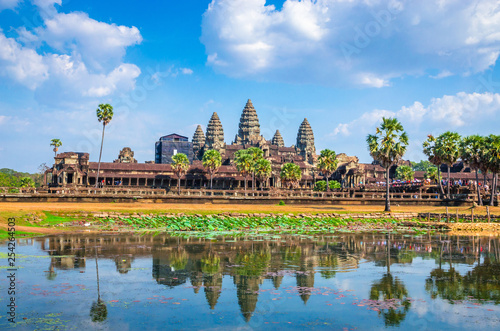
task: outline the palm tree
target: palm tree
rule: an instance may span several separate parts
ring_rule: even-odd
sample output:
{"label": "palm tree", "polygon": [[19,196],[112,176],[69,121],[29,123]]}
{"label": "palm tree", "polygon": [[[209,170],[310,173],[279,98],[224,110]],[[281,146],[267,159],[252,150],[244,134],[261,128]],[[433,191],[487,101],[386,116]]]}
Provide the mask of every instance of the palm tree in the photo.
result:
{"label": "palm tree", "polygon": [[376,128],[376,135],[368,135],[366,139],[371,156],[381,164],[386,170],[386,196],[385,211],[390,211],[389,182],[390,184],[389,173],[391,166],[401,159],[405,153],[408,145],[408,137],[401,123],[395,118],[387,118],[383,117],[381,126]]}
{"label": "palm tree", "polygon": [[210,189],[212,189],[213,185],[213,175],[220,167],[222,163],[222,158],[220,153],[216,150],[209,150],[204,153],[202,160],[203,166],[206,168],[210,175]]}
{"label": "palm tree", "polygon": [[60,139],[52,139],[50,145],[50,146],[54,146],[54,149],[53,150],[55,154],[55,158],[57,156],[57,152],[59,147],[62,146],[62,143]]}
{"label": "palm tree", "polygon": [[180,196],[180,182],[181,178],[187,171],[189,167],[189,160],[187,156],[182,153],[178,153],[172,156],[173,163],[171,165],[174,173],[178,178],[178,193]]}
{"label": "palm tree", "polygon": [[109,124],[112,119],[113,115],[113,108],[111,105],[107,104],[99,104],[99,105],[96,111],[98,121],[103,123],[103,127],[101,143],[99,158],[98,165],[98,169],[96,179],[96,188],[98,187],[99,179],[100,168],[102,152],[103,144],[105,129],[106,125]]}
{"label": "palm tree", "polygon": [[280,175],[281,179],[285,185],[285,187],[289,187],[292,188],[297,185],[300,181],[302,176],[301,170],[299,166],[293,163],[286,163],[282,166]]}
{"label": "palm tree", "polygon": [[478,205],[482,205],[482,200],[479,188],[478,171],[481,167],[482,158],[481,160],[482,151],[485,149],[485,141],[484,137],[477,135],[472,135],[462,138],[460,145],[460,156],[463,162],[469,165],[470,168],[475,170],[476,184],[476,188],[478,200]]}
{"label": "palm tree", "polygon": [[259,178],[260,182],[260,188],[262,191],[262,186],[264,181],[268,181],[266,180],[271,176],[272,170],[271,162],[268,160],[262,158],[262,159],[257,160],[254,165],[256,177]]}
{"label": "palm tree", "polygon": [[396,170],[396,177],[399,179],[406,181],[410,181],[414,179],[414,176],[415,172],[410,166],[406,165],[400,165]]}
{"label": "palm tree", "polygon": [[336,154],[334,151],[327,149],[320,151],[320,155],[318,159],[318,164],[317,166],[319,171],[321,171],[325,177],[326,181],[326,190],[329,191],[329,178],[336,170],[338,165],[338,161],[336,158]]}
{"label": "palm tree", "polygon": [[436,182],[440,181],[440,178],[438,172],[438,167],[433,166],[428,168],[424,175],[425,178]]}
{"label": "palm tree", "polygon": [[248,174],[253,171],[253,160],[252,155],[247,151],[249,150],[238,150],[235,154],[234,162],[235,162],[238,172],[244,177],[244,186],[245,192],[247,189],[247,178]]}
{"label": "palm tree", "polygon": [[29,177],[24,177],[20,179],[21,186],[22,188],[35,187],[35,183],[33,179]]}
{"label": "palm tree", "polygon": [[492,172],[493,176],[491,188],[490,206],[494,206],[494,199],[496,195],[497,178],[500,171],[500,135],[489,135],[485,140],[485,145],[488,146],[487,153],[486,153],[488,157],[487,160],[489,170]]}
{"label": "palm tree", "polygon": [[256,147],[251,147],[247,149],[248,153],[252,158],[252,190],[256,189],[255,188],[255,167],[254,169],[255,162],[259,161],[258,160],[263,158],[263,152],[260,148]]}
{"label": "palm tree", "polygon": [[98,268],[98,264],[97,247],[95,247],[95,252],[96,270],[97,286],[98,298],[97,302],[93,302],[93,303],[90,310],[90,315],[92,322],[102,322],[106,320],[107,316],[107,308],[104,302],[100,297],[99,277]]}
{"label": "palm tree", "polygon": [[447,191],[448,199],[450,196],[450,178],[451,168],[457,161],[460,156],[460,143],[461,139],[459,133],[447,131],[436,138],[436,150],[439,156],[443,163],[447,165],[448,170],[448,174]]}
{"label": "palm tree", "polygon": [[436,149],[436,138],[432,135],[428,135],[428,137],[426,141],[424,141],[423,146],[423,153],[427,156],[429,161],[437,167],[437,174],[441,195],[444,195],[444,190],[442,186],[440,171],[440,167],[442,163],[442,161]]}

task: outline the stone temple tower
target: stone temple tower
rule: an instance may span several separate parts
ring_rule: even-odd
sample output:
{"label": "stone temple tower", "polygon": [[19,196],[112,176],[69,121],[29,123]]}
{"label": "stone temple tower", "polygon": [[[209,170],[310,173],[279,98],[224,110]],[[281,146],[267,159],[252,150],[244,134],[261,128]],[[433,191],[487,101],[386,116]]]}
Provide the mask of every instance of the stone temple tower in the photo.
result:
{"label": "stone temple tower", "polygon": [[301,124],[297,136],[297,140],[296,147],[298,154],[304,157],[306,161],[312,164],[315,160],[316,156],[316,152],[314,142],[314,137],[312,129],[306,117]]}
{"label": "stone temple tower", "polygon": [[205,136],[201,127],[201,125],[198,125],[194,134],[192,141],[193,150],[194,154],[194,159],[196,159],[201,160],[201,159],[203,155],[203,150],[205,143]]}
{"label": "stone temple tower", "polygon": [[241,115],[240,120],[238,133],[235,138],[234,144],[247,144],[261,140],[260,131],[260,126],[257,114],[255,109],[250,99],[249,98],[246,104]]}
{"label": "stone temple tower", "polygon": [[273,145],[277,145],[279,147],[284,147],[284,141],[279,131],[280,130],[276,130],[276,131],[273,137],[271,142]]}
{"label": "stone temple tower", "polygon": [[224,138],[223,128],[220,120],[216,112],[214,112],[209,122],[207,127],[206,134],[205,146],[204,151],[212,149],[216,150],[222,153],[225,147]]}

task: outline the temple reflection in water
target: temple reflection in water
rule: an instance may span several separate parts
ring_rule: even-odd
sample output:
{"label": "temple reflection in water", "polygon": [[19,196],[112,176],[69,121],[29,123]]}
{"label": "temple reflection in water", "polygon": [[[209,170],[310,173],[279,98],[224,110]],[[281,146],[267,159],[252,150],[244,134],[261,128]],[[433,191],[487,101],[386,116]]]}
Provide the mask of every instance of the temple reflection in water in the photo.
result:
{"label": "temple reflection in water", "polygon": [[[391,265],[411,264],[416,257],[435,261],[436,267],[428,276],[425,290],[434,298],[441,298],[452,302],[469,298],[492,301],[496,304],[500,304],[500,247],[498,238],[472,237],[448,237],[444,235],[427,235],[416,237],[397,235],[369,234],[346,234],[341,236],[317,235],[313,237],[285,235],[279,236],[258,236],[215,238],[186,238],[163,235],[68,235],[35,239],[51,257],[48,277],[57,277],[57,270],[85,270],[88,259],[94,259],[96,253],[100,260],[107,259],[115,262],[117,278],[133,269],[135,259],[152,257],[152,276],[159,285],[173,288],[177,286],[191,286],[197,295],[202,290],[210,308],[215,309],[221,294],[223,279],[230,277],[235,286],[238,304],[244,319],[249,322],[256,308],[262,284],[268,279],[276,289],[280,289],[284,276],[295,277],[298,294],[305,305],[313,293],[317,277],[328,279],[336,277],[337,273],[357,269],[361,263],[368,261],[386,269],[384,277],[372,283],[370,299],[397,299],[406,302],[407,291],[401,279],[391,274]],[[383,315],[386,326],[398,325],[408,311],[409,303],[398,310],[389,310]],[[456,266],[464,264],[474,268],[462,275],[456,270]]]}

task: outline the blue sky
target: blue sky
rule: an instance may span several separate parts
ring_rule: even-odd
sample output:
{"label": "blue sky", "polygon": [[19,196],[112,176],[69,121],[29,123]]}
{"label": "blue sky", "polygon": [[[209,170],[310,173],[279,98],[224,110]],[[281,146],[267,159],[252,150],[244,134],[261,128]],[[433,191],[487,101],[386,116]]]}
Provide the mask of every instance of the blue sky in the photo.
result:
{"label": "blue sky", "polygon": [[97,161],[102,127],[94,115],[98,103],[109,103],[115,107],[115,117],[106,129],[103,160],[113,161],[122,147],[132,147],[139,162],[154,160],[154,143],[160,136],[174,132],[191,137],[199,123],[205,128],[213,111],[217,111],[224,127],[225,142],[231,144],[237,131],[240,114],[248,98],[252,100],[259,116],[262,132],[268,140],[278,128],[287,146],[294,144],[300,123],[307,117],[314,131],[317,151],[327,148],[359,157],[362,162],[371,162],[365,141],[366,135],[373,132],[383,116],[395,116],[402,122],[410,137],[410,146],[406,158],[417,161],[423,158],[421,144],[428,134],[453,130],[463,134],[499,134],[500,114],[500,71],[497,64],[500,51],[500,4],[494,0],[472,1],[444,0],[439,1],[369,0],[266,1],[262,0],[168,1],[152,0],[141,6],[135,1],[0,0],[0,166],[33,173],[40,164],[53,162],[53,153],[49,144],[53,137],[63,141],[60,151],[89,151],[92,161]]}

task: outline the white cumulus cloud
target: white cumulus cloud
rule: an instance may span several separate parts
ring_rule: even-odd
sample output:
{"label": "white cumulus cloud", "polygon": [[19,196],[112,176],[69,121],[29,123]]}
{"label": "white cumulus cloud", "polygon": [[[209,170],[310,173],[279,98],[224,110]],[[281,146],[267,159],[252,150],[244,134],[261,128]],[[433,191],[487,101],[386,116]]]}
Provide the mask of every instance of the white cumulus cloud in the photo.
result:
{"label": "white cumulus cloud", "polygon": [[[137,28],[105,23],[94,20],[85,13],[80,12],[66,13],[59,13],[54,5],[61,5],[61,0],[34,0],[33,2],[39,9],[44,25],[29,30],[25,27],[16,28],[17,37],[7,37],[0,29],[0,75],[36,91],[37,100],[45,104],[57,104],[57,102],[77,102],[86,98],[102,98],[117,92],[126,92],[134,89],[136,80],[142,71],[134,64],[124,63],[123,58],[128,47],[141,43],[142,37]],[[42,52],[38,49],[42,44],[50,47]]]}
{"label": "white cumulus cloud", "polygon": [[427,75],[439,79],[455,74],[466,75],[483,71],[494,64],[500,53],[500,3],[496,0],[426,2],[406,0],[345,0],[286,0],[279,11],[274,5],[266,5],[266,0],[213,0],[203,16],[201,39],[206,48],[207,63],[220,72],[235,77],[245,76],[260,79],[324,84],[338,86],[350,85],[376,87],[380,88],[390,84],[390,79],[407,75]]}
{"label": "white cumulus cloud", "polygon": [[330,138],[337,138],[350,137],[348,144],[352,144],[353,148],[365,145],[364,140],[369,133],[374,133],[375,128],[381,123],[382,117],[395,117],[400,121],[410,137],[409,155],[416,160],[423,158],[421,151],[421,144],[429,133],[437,135],[447,131],[456,131],[463,135],[476,134],[487,135],[498,132],[496,118],[500,117],[500,93],[470,93],[460,92],[455,95],[446,95],[442,97],[431,99],[427,107],[418,101],[409,106],[403,106],[398,111],[380,110],[375,110],[365,113],[348,123],[339,123],[330,135]]}

